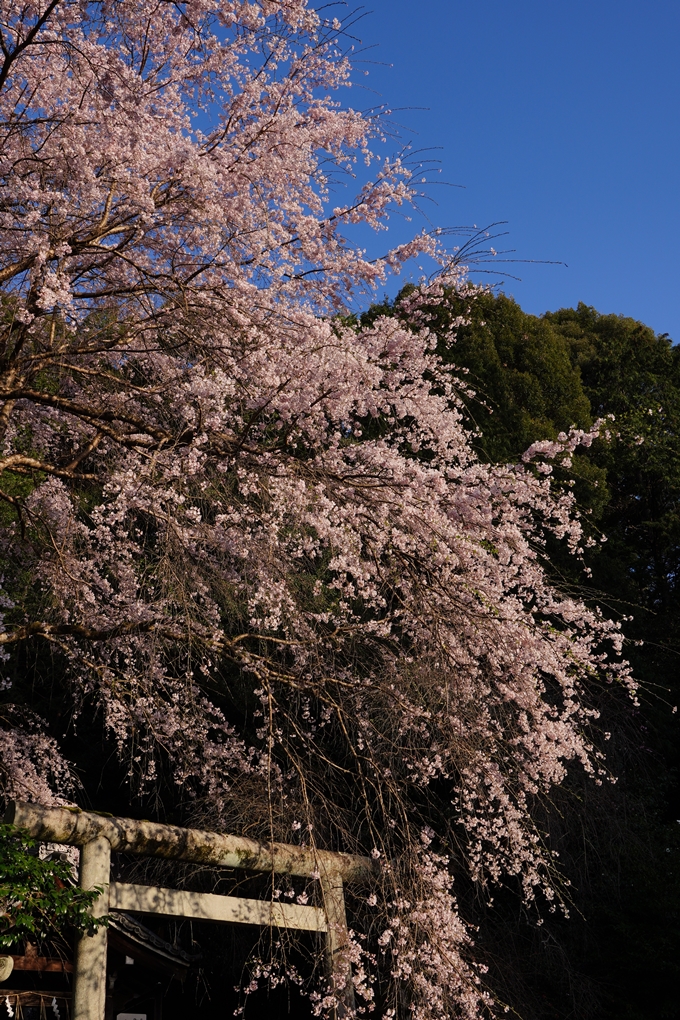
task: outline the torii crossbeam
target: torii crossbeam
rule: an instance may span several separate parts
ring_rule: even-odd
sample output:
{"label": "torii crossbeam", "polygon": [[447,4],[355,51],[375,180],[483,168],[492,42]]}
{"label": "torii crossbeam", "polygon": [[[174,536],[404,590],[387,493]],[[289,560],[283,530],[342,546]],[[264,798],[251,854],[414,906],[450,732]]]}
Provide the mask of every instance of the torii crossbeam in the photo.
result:
{"label": "torii crossbeam", "polygon": [[[81,847],[79,885],[84,889],[103,889],[92,909],[93,916],[102,916],[112,909],[231,923],[244,923],[325,932],[328,972],[339,1001],[336,1017],[340,1020],[354,1005],[343,883],[368,879],[375,874],[375,863],[367,858],[276,843],[260,843],[251,839],[122,818],[66,807],[47,807],[14,801],[4,819],[38,840]],[[110,882],[111,851],[318,879],[323,907],[319,907]],[[76,948],[73,1020],[104,1020],[106,977],[107,928],[102,925],[93,936],[82,936]]]}

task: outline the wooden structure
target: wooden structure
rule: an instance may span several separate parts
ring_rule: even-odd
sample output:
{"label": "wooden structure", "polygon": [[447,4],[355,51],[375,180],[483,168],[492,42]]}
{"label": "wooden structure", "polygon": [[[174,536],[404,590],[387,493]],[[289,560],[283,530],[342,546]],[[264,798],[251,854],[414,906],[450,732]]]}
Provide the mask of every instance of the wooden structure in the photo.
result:
{"label": "wooden structure", "polygon": [[[162,1020],[164,999],[170,981],[177,977],[183,983],[192,964],[202,961],[202,954],[191,954],[164,939],[143,924],[138,918],[124,912],[111,911],[107,930],[107,963],[105,1020],[117,1020],[134,1010],[134,1015]],[[71,1020],[74,964],[71,956],[46,957],[38,955],[37,947],[27,942],[23,955],[0,955],[0,1020]]]}
{"label": "wooden structure", "polygon": [[[245,838],[122,818],[64,807],[49,808],[15,801],[4,819],[39,840],[81,847],[79,883],[83,889],[101,888],[101,893],[92,909],[95,917],[117,910],[231,923],[243,923],[307,930],[325,934],[328,973],[338,998],[337,1020],[345,1016],[354,1004],[343,887],[345,882],[364,881],[374,873],[374,863],[367,858],[276,843],[265,844]],[[110,882],[111,851],[316,879],[320,885],[320,907]],[[76,953],[72,1020],[104,1020],[106,977],[107,930],[103,925],[94,935],[80,938]]]}
{"label": "wooden structure", "polygon": [[[5,1020],[31,1020],[35,1017],[56,1020],[68,1020],[70,995],[65,989],[64,976],[73,972],[73,966],[67,959],[40,957],[34,944],[27,943],[23,955],[14,954],[0,956],[0,1019]],[[36,975],[47,978],[39,987],[31,986],[30,978]],[[11,984],[8,988],[4,983],[11,979]]]}

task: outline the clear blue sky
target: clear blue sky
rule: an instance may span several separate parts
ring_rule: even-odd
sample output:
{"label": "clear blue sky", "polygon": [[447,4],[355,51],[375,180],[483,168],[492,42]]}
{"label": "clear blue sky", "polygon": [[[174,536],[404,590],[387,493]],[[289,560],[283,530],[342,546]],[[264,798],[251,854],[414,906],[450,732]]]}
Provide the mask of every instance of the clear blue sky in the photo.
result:
{"label": "clear blue sky", "polygon": [[[509,243],[521,258],[561,260],[569,266],[516,266],[521,282],[508,280],[504,287],[527,311],[539,313],[584,301],[602,311],[632,315],[680,342],[680,0],[419,0],[373,0],[354,30],[365,48],[357,62],[357,86],[350,94],[352,106],[362,107],[384,102],[398,109],[401,138],[442,161],[440,179],[465,187],[430,189],[439,205],[426,207],[433,222],[445,226],[509,220]],[[400,241],[408,230],[396,222],[391,232]]]}

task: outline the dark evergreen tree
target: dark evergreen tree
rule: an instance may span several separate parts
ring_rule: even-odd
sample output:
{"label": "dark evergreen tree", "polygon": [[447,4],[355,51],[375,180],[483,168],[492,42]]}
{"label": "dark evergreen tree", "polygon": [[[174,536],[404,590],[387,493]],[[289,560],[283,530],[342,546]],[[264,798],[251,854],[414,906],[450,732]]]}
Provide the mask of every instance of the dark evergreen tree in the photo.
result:
{"label": "dark evergreen tree", "polygon": [[[574,909],[568,923],[553,916],[536,929],[531,919],[519,915],[511,895],[497,897],[493,920],[485,910],[485,930],[496,930],[488,945],[489,961],[505,980],[509,1000],[523,1018],[677,1020],[680,1014],[680,728],[674,706],[680,702],[680,348],[635,319],[601,314],[584,304],[538,317],[525,313],[510,296],[488,292],[474,298],[451,290],[422,311],[424,319],[438,335],[438,353],[461,369],[475,394],[463,394],[479,454],[491,461],[515,460],[536,439],[552,439],[572,426],[587,427],[596,419],[614,415],[609,437],[576,456],[569,475],[557,480],[572,485],[599,541],[588,556],[591,578],[580,577],[551,549],[551,558],[565,586],[576,586],[621,621],[640,686],[640,706],[632,706],[615,693],[598,705],[613,735],[607,753],[616,784],[594,790],[586,784],[570,785],[546,811],[545,826],[572,880]],[[381,314],[400,315],[400,300],[411,292],[407,287],[394,302],[373,307],[363,318],[367,322]]]}

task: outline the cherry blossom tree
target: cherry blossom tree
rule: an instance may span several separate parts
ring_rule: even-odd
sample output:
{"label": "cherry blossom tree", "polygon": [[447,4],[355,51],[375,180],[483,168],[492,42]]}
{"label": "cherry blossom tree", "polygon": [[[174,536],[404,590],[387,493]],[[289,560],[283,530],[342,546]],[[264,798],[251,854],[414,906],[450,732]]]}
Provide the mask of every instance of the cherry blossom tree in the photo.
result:
{"label": "cherry blossom tree", "polygon": [[[369,289],[418,252],[440,259],[445,286],[467,284],[427,234],[372,261],[345,237],[356,222],[383,229],[390,208],[413,201],[414,186],[404,162],[372,156],[380,122],[340,102],[351,81],[338,21],[326,21],[302,0],[202,0],[172,4],[159,0],[0,0],[0,173],[2,612],[1,642],[6,664],[29,642],[53,648],[74,713],[98,714],[140,790],[168,777],[193,804],[187,820],[275,839],[372,854],[383,868],[376,892],[354,904],[353,978],[362,1010],[379,999],[385,1016],[477,1017],[493,1006],[451,883],[466,868],[487,897],[491,884],[517,880],[527,899],[560,900],[560,879],[535,820],[535,806],[563,779],[569,763],[601,775],[589,690],[602,681],[630,682],[617,627],[549,582],[543,565],[548,535],[580,550],[581,530],[570,495],[551,491],[551,464],[593,437],[576,432],[533,447],[517,465],[480,464],[462,424],[461,379],[436,357],[424,310],[443,283],[424,285],[404,300],[403,315],[360,327],[342,313],[356,289]],[[59,739],[16,704],[6,689],[0,767],[6,795],[44,800],[74,797]],[[332,203],[364,166],[368,180],[350,201]],[[320,1013],[332,1004],[332,990],[315,1000]]]}

